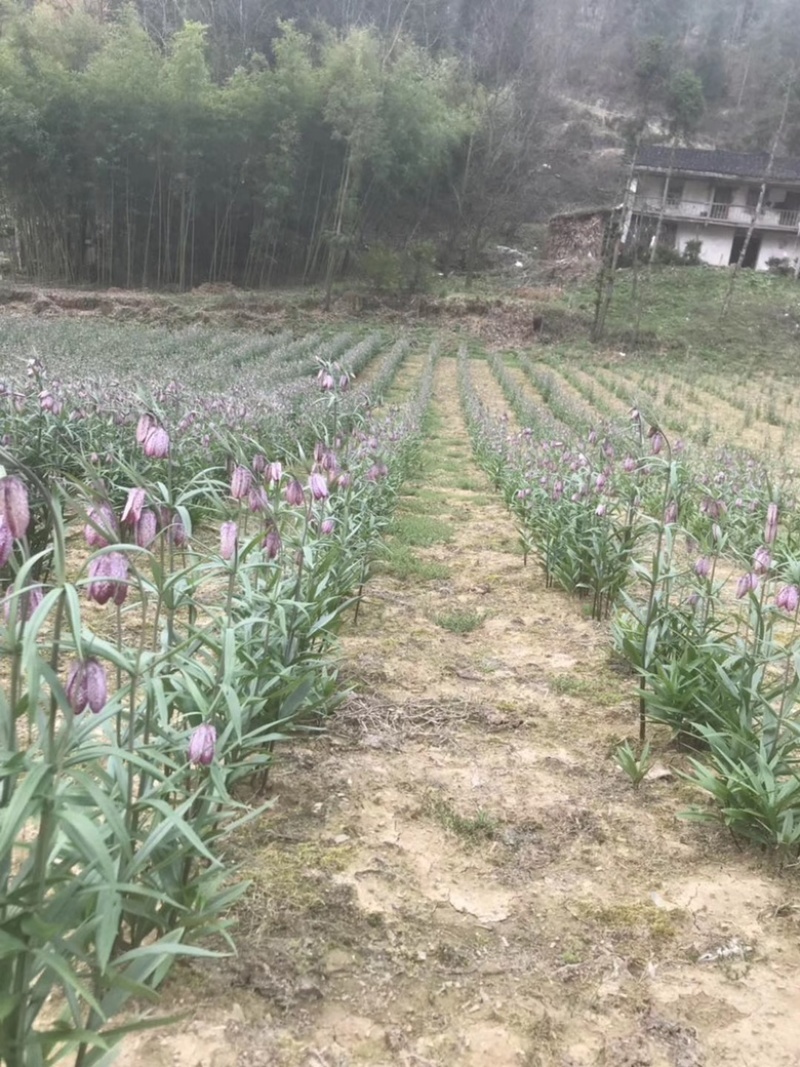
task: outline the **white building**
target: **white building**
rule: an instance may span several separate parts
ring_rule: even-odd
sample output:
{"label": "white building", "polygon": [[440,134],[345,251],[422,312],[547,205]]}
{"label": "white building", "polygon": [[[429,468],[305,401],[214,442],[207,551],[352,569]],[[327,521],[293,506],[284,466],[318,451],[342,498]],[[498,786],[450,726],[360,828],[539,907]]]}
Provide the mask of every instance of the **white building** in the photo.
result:
{"label": "white building", "polygon": [[[653,146],[641,146],[636,157],[626,230],[630,227],[653,231],[667,194],[660,242],[684,253],[688,242],[700,241],[699,258],[705,264],[723,266],[737,262],[751,223],[755,221],[755,228],[745,255],[743,266],[766,270],[770,259],[786,260],[795,269],[800,255],[800,159],[775,159],[770,169],[768,154]],[[762,185],[766,186],[760,212],[758,208]]]}

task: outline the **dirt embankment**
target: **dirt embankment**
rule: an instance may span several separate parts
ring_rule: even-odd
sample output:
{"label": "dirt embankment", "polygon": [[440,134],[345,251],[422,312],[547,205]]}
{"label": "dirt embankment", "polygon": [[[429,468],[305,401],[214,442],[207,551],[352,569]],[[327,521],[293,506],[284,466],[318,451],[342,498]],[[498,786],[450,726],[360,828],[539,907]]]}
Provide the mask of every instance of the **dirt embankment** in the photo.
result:
{"label": "dirt embankment", "polygon": [[411,326],[430,323],[442,328],[468,331],[490,347],[504,348],[587,336],[588,322],[584,312],[570,312],[559,304],[562,293],[560,286],[519,288],[499,297],[460,295],[436,297],[428,295],[394,297],[354,290],[338,293],[329,312],[323,309],[320,294],[312,291],[245,291],[228,284],[206,284],[184,295],[115,289],[97,291],[0,284],[0,315],[80,316],[181,327],[200,323],[211,326],[272,331],[288,327],[315,328],[324,323],[359,320]]}

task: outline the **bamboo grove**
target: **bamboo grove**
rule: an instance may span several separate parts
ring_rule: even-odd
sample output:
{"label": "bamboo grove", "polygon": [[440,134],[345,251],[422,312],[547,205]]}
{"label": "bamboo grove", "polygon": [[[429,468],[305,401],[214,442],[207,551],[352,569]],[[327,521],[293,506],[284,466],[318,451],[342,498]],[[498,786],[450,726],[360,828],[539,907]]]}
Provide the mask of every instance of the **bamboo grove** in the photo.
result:
{"label": "bamboo grove", "polygon": [[433,195],[446,195],[481,123],[486,97],[455,60],[433,57],[410,41],[359,28],[339,35],[323,29],[313,39],[284,22],[267,58],[256,53],[226,79],[213,78],[205,27],[188,21],[162,47],[149,36],[131,8],[103,21],[87,13],[37,7],[0,20],[0,218],[14,238],[21,268],[28,276],[104,285],[188,288],[205,281],[228,280],[247,285],[323,278],[337,272],[358,247],[367,218],[406,214],[410,230]]}

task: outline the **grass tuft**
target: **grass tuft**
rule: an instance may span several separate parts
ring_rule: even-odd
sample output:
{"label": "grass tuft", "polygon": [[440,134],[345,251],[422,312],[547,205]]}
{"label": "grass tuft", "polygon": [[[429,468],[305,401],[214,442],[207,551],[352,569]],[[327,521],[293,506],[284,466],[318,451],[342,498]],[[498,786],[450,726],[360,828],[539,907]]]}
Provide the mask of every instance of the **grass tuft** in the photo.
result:
{"label": "grass tuft", "polygon": [[474,816],[465,816],[459,813],[447,799],[441,796],[429,794],[424,800],[421,809],[422,814],[435,820],[445,829],[471,844],[475,844],[496,838],[499,827],[499,821],[484,809],[479,808]]}
{"label": "grass tuft", "polygon": [[485,619],[485,615],[472,611],[456,611],[435,616],[434,621],[439,627],[452,633],[463,634],[469,633],[480,627]]}

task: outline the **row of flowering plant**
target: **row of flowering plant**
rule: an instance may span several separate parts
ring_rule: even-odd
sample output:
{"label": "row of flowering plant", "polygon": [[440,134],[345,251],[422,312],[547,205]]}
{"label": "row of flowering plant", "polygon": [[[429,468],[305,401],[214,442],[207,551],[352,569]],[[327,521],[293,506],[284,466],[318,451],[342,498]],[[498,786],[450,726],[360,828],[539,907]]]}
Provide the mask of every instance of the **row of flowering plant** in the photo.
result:
{"label": "row of flowering plant", "polygon": [[[726,478],[700,476],[689,452],[634,410],[627,426],[577,432],[522,397],[512,407],[534,424],[520,431],[487,413],[471,381],[469,361],[460,360],[462,400],[477,456],[493,477],[519,521],[524,552],[537,554],[549,582],[590,598],[595,618],[613,611],[614,642],[640,681],[640,739],[643,744],[648,719],[667,725],[677,737],[705,751],[693,760],[692,780],[719,802],[714,814],[739,835],[796,853],[800,847],[800,785],[794,772],[800,752],[800,720],[796,703],[800,686],[800,636],[797,629],[800,600],[800,562],[794,549],[794,519],[788,496],[767,479],[752,489],[757,506],[748,508],[746,525],[721,493]],[[514,387],[503,367],[495,362],[498,381],[509,399]]]}
{"label": "row of flowering plant", "polygon": [[[369,394],[354,390],[341,352],[335,362],[314,363],[311,419],[319,435],[311,446],[274,446],[271,420],[246,419],[241,426],[198,416],[179,428],[169,396],[158,396],[133,418],[127,400],[118,419],[100,413],[67,422],[61,399],[26,426],[23,417],[31,393],[24,394],[0,455],[0,565],[5,594],[0,622],[0,984],[0,1049],[8,1067],[38,1067],[69,1057],[79,1067],[98,1062],[127,1029],[111,1022],[131,997],[151,997],[177,955],[212,955],[204,945],[212,932],[230,940],[228,911],[243,890],[226,863],[226,839],[242,823],[260,815],[272,802],[259,800],[277,744],[297,729],[315,730],[336,699],[338,684],[333,642],[343,611],[356,595],[417,443],[422,393],[400,411],[369,417]],[[388,349],[378,372],[385,390],[408,350]],[[69,465],[58,469],[65,429],[75,428]],[[91,435],[101,434],[109,454],[97,461]],[[41,386],[44,369],[36,365],[31,380]]]}

